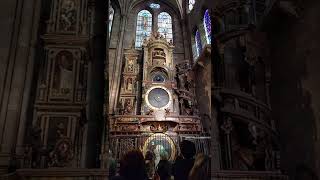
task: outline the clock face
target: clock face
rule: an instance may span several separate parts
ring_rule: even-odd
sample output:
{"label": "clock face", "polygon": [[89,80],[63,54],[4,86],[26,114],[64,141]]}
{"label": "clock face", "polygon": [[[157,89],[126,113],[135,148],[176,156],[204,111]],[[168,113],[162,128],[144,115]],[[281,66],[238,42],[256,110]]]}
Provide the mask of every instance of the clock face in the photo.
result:
{"label": "clock face", "polygon": [[154,88],[149,92],[148,97],[147,97],[150,104],[151,105],[154,107],[159,108],[161,108],[165,106],[169,103],[170,99],[169,95],[167,91],[161,88]]}
{"label": "clock face", "polygon": [[163,75],[159,74],[156,74],[153,78],[153,82],[159,82],[157,83],[164,82],[165,81],[165,77],[164,79]]}

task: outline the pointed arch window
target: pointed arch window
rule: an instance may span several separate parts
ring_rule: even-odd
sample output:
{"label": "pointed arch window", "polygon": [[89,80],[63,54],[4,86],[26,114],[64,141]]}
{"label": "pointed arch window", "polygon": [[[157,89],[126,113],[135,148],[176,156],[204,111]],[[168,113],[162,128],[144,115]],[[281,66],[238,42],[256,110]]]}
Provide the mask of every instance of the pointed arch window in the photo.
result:
{"label": "pointed arch window", "polygon": [[203,22],[205,31],[207,44],[211,44],[211,20],[208,9],[205,12],[203,19]]}
{"label": "pointed arch window", "polygon": [[200,35],[199,30],[197,30],[195,34],[195,38],[196,48],[197,56],[196,56],[197,58],[200,54],[202,50],[201,36]]}
{"label": "pointed arch window", "polygon": [[161,12],[158,16],[158,32],[165,37],[166,37],[167,41],[169,41],[173,40],[172,29],[172,19],[170,15],[166,12]]}
{"label": "pointed arch window", "polygon": [[195,0],[189,0],[188,2],[188,6],[189,12],[193,9],[195,2]]}
{"label": "pointed arch window", "polygon": [[152,15],[149,11],[145,10],[141,10],[138,14],[137,19],[136,33],[135,46],[136,48],[140,48],[142,45],[144,39],[148,37],[150,37],[152,30]]}
{"label": "pointed arch window", "polygon": [[111,34],[113,20],[114,14],[114,10],[112,6],[109,6],[109,38]]}

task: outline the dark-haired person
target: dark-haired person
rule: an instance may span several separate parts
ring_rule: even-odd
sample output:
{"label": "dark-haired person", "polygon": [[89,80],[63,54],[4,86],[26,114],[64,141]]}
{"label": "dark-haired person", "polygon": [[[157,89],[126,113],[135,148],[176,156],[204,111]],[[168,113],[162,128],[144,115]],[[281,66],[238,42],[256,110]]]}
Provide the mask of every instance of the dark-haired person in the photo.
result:
{"label": "dark-haired person", "polygon": [[121,158],[120,165],[120,167],[119,176],[114,176],[116,177],[111,178],[111,180],[148,180],[148,179],[145,166],[145,162],[143,154],[138,150],[132,150],[128,152]]}
{"label": "dark-haired person", "polygon": [[189,174],[189,179],[187,180],[200,180],[198,179],[204,180],[208,180],[210,179],[209,175],[210,165],[209,157],[203,154],[198,154],[195,159],[194,165],[191,170]]}
{"label": "dark-haired person", "polygon": [[166,153],[161,153],[161,159],[158,164],[157,168],[157,172],[156,170],[158,177],[159,175],[160,180],[170,180],[171,178],[172,165],[168,159],[168,154]]}
{"label": "dark-haired person", "polygon": [[189,173],[192,168],[194,164],[194,157],[196,153],[196,151],[195,144],[192,142],[187,140],[183,140],[180,145],[181,159],[177,159],[174,164],[173,168],[173,172],[174,180],[188,180]]}
{"label": "dark-haired person", "polygon": [[155,156],[151,151],[147,151],[145,157],[145,163],[147,175],[149,179],[153,179],[153,178],[155,171]]}

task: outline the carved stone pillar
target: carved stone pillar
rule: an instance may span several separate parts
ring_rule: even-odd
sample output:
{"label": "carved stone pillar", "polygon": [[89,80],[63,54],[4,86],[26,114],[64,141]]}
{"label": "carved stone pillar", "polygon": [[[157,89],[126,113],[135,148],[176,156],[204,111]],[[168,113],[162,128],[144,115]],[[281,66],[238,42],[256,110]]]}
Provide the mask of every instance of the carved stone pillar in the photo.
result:
{"label": "carved stone pillar", "polygon": [[0,38],[2,42],[0,56],[0,85],[1,83],[0,92],[0,174],[7,173],[8,166],[11,166],[11,170],[13,170],[19,166],[19,162],[17,163],[16,155],[20,155],[23,154],[23,143],[25,135],[25,130],[28,119],[29,113],[28,109],[30,100],[30,95],[32,91],[32,84],[35,60],[35,42],[38,37],[38,27],[40,19],[40,13],[41,1],[29,1],[25,0],[19,1],[15,1],[5,0],[2,7],[3,9],[1,17],[2,27]]}
{"label": "carved stone pillar", "polygon": [[114,69],[114,73],[110,76],[109,87],[110,89],[109,94],[110,92],[109,99],[109,113],[115,113],[116,111],[118,100],[119,94],[120,82],[121,70],[123,62],[123,54],[124,36],[126,24],[127,24],[128,16],[129,5],[130,1],[121,1],[120,4],[121,11],[120,30],[120,34],[117,47],[116,54],[115,58],[116,57]]}
{"label": "carved stone pillar", "polygon": [[228,169],[231,169],[233,165],[232,156],[232,151],[231,138],[231,134],[233,129],[233,125],[231,117],[227,117],[224,121],[222,125],[221,124],[221,128],[223,131],[225,136],[226,150],[226,165]]}

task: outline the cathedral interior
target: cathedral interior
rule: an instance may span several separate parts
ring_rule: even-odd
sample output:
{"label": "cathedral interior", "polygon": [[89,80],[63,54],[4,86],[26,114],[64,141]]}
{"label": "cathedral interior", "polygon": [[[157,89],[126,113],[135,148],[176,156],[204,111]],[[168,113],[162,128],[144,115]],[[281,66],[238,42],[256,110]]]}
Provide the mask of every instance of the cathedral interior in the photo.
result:
{"label": "cathedral interior", "polygon": [[172,163],[180,153],[179,143],[187,139],[195,144],[197,153],[202,153],[210,157],[210,178],[220,180],[319,180],[320,174],[320,70],[320,47],[319,0],[84,0],[2,0],[0,11],[1,38],[0,63],[0,179],[11,180],[92,180],[109,178],[110,158],[118,160],[129,150],[138,149],[145,155],[148,150],[155,153],[157,164],[160,154],[165,154]]}

